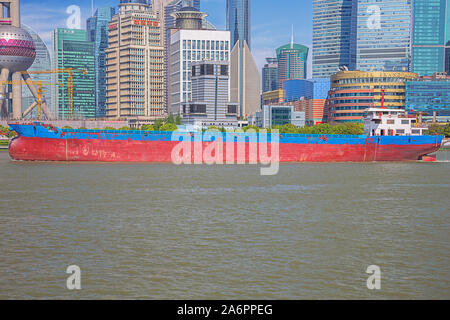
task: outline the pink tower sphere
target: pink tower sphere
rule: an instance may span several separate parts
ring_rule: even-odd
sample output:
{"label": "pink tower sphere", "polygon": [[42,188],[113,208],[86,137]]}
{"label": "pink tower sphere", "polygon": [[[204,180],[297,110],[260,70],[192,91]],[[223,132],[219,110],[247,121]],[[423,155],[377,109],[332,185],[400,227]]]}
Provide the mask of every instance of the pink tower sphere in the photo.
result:
{"label": "pink tower sphere", "polygon": [[21,71],[25,71],[32,66],[36,56],[36,48],[33,40],[30,34],[26,31],[24,29],[11,26],[0,26],[0,69],[7,68],[12,73]]}

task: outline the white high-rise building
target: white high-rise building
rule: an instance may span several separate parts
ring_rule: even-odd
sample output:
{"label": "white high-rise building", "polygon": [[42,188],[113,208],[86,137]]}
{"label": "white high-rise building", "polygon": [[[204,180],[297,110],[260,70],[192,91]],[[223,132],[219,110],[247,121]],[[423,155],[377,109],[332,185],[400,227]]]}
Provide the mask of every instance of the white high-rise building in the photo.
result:
{"label": "white high-rise building", "polygon": [[[177,25],[178,29],[171,29],[172,33],[170,38],[169,59],[169,65],[168,69],[169,77],[168,91],[169,95],[169,112],[173,114],[182,113],[182,104],[191,101],[192,97],[191,78],[191,63],[198,61],[207,61],[230,62],[230,31],[223,31],[202,29],[202,23],[204,16],[200,16],[201,13],[197,11],[184,11],[178,15]],[[188,27],[191,29],[184,29]]]}

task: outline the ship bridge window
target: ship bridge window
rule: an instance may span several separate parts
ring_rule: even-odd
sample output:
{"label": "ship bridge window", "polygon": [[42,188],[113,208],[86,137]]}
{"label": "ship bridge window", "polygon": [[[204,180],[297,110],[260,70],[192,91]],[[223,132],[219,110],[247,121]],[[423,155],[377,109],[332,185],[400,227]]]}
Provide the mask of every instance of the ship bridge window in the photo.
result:
{"label": "ship bridge window", "polygon": [[387,124],[395,124],[395,120],[387,120]]}
{"label": "ship bridge window", "polygon": [[401,120],[401,124],[405,125],[409,125],[410,124],[410,120]]}

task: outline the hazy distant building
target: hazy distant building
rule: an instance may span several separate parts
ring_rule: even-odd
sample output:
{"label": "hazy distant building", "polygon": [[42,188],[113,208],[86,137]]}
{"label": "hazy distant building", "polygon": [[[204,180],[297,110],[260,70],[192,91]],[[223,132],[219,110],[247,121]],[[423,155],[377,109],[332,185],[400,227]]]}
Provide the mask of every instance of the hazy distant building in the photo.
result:
{"label": "hazy distant building", "polygon": [[103,8],[98,8],[93,17],[88,18],[87,22],[88,40],[94,43],[95,73],[95,86],[96,118],[102,118],[106,117],[106,57],[105,50],[108,46],[108,25],[115,13],[115,9],[111,7],[101,7]]}
{"label": "hazy distant building", "polygon": [[192,100],[191,67],[192,62],[201,61],[217,61],[229,63],[230,59],[230,35],[229,31],[207,30],[202,28],[202,21],[207,15],[191,7],[186,7],[172,14],[176,19],[176,28],[171,29],[169,56],[168,83],[169,112],[173,114],[181,113],[182,104]]}
{"label": "hazy distant building", "polygon": [[121,0],[119,7],[119,13],[115,15],[109,25],[109,44],[106,50],[107,82],[107,119],[127,119],[134,126],[139,126],[146,123],[152,123],[156,120],[165,116],[164,98],[164,56],[163,37],[160,22],[145,0]]}
{"label": "hazy distant building", "polygon": [[266,58],[267,64],[265,64],[262,70],[262,91],[265,92],[276,90],[278,87],[278,63],[277,58]]}
{"label": "hazy distant building", "polygon": [[[48,49],[46,45],[35,31],[26,25],[22,24],[22,28],[26,30],[30,34],[33,39],[36,46],[36,56],[35,60],[33,64],[27,71],[35,71],[50,70],[52,67],[51,61],[51,57]],[[28,88],[24,84],[22,87],[22,114],[35,100],[35,99]],[[48,106],[49,106],[51,114],[56,117],[57,115],[57,110],[54,109],[54,105],[52,103],[52,86],[48,85],[43,85],[42,87],[44,92],[43,93]],[[35,81],[40,81],[44,82],[51,83],[52,79],[51,74],[31,74],[31,78]],[[33,118],[37,118],[38,114],[38,109],[34,108],[32,115]]]}
{"label": "hazy distant building", "polygon": [[329,77],[338,71],[339,67],[344,66],[353,71],[356,67],[357,25],[358,0],[313,0],[313,78],[324,78]]}
{"label": "hazy distant building", "polygon": [[72,113],[69,109],[69,73],[63,73],[56,74],[51,78],[57,80],[51,82],[60,82],[63,86],[52,86],[53,94],[53,109],[58,111],[58,119],[86,119],[95,117],[95,85],[94,46],[92,42],[88,41],[87,30],[59,28],[53,31],[53,69],[62,69],[71,68],[79,70],[87,70],[87,75],[82,72],[73,72],[73,108]]}
{"label": "hazy distant building", "polygon": [[183,103],[183,124],[206,128],[210,126],[227,127],[237,127],[237,103],[230,103],[229,86],[229,63],[224,61],[219,62],[215,61],[202,61],[198,62],[193,62],[191,66],[192,98],[190,102]]}

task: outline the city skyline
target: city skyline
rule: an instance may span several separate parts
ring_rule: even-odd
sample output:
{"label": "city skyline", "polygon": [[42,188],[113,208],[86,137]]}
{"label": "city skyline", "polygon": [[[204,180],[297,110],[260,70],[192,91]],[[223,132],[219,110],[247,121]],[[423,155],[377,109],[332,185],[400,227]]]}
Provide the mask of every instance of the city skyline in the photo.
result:
{"label": "city skyline", "polygon": [[[266,58],[271,56],[275,57],[275,49],[286,43],[290,42],[292,24],[294,27],[294,36],[295,42],[312,48],[312,1],[293,2],[289,0],[281,0],[276,7],[272,2],[267,0],[252,1],[252,19],[251,49],[259,69],[263,67],[266,62]],[[65,12],[70,5],[78,5],[81,9],[81,28],[86,29],[86,21],[91,15],[91,0],[82,0],[75,2],[71,0],[44,0],[38,3],[32,0],[21,0],[21,7],[22,22],[28,25],[37,32],[50,49],[52,31],[58,27],[66,28],[66,21],[70,15]],[[209,14],[208,20],[220,30],[226,30],[226,0],[201,0],[201,10]],[[111,6],[117,8],[119,0],[94,0],[94,12],[98,7]],[[35,12],[40,12],[40,16],[36,16]]]}

